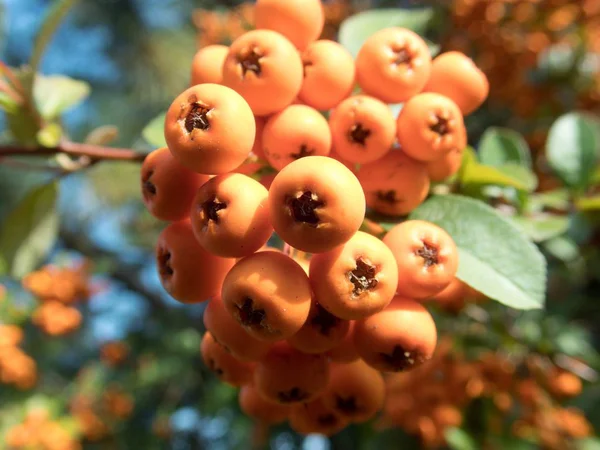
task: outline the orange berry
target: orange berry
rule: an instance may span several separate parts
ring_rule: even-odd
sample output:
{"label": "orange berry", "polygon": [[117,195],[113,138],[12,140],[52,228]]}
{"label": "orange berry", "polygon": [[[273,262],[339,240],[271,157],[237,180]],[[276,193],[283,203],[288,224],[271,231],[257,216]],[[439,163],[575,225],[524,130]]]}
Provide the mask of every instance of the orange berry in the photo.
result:
{"label": "orange berry", "polygon": [[195,194],[198,188],[208,181],[208,176],[196,173],[189,169],[174,158],[167,147],[155,150],[146,156],[141,169],[141,187],[144,203],[149,212],[158,219],[169,221],[177,221],[186,218],[189,214],[191,205]]}
{"label": "orange berry", "polygon": [[429,299],[431,302],[435,303],[443,310],[454,313],[457,313],[463,309],[465,305],[469,290],[469,286],[457,278],[454,278],[445,288],[436,294]]}
{"label": "orange berry", "polygon": [[206,83],[222,84],[222,70],[224,62],[229,50],[228,46],[215,44],[204,47],[197,51],[192,61],[191,76],[191,86]]}
{"label": "orange berry", "polygon": [[208,252],[199,244],[194,236],[190,220],[172,223],[163,230],[159,236],[156,251],[156,261],[161,282],[165,290],[175,299],[183,303],[196,303],[204,301],[219,293],[227,272],[234,265],[235,260],[218,257]]}
{"label": "orange berry", "polygon": [[281,423],[288,419],[290,412],[290,406],[278,404],[265,400],[258,392],[254,384],[250,383],[241,387],[238,396],[238,400],[240,408],[244,414],[262,423],[273,425]]}
{"label": "orange berry", "polygon": [[209,302],[203,314],[203,321],[206,328],[217,342],[218,342],[236,358],[241,361],[257,361],[266,355],[271,345],[270,343],[259,340],[248,334],[226,309],[220,296],[219,295],[212,298]]}
{"label": "orange berry", "polygon": [[319,396],[326,388],[329,381],[329,364],[323,355],[308,354],[298,351],[285,342],[277,342],[270,350],[263,360],[258,363],[254,375],[254,383],[259,393],[267,400],[281,404],[288,404],[309,402]]}
{"label": "orange berry", "polygon": [[349,329],[344,338],[338,345],[330,350],[326,353],[330,360],[337,363],[348,363],[353,362],[359,359],[359,357],[354,344],[354,333],[355,321],[349,321]]}
{"label": "orange berry", "polygon": [[434,408],[431,415],[434,422],[437,426],[441,428],[454,427],[459,427],[462,423],[462,412],[455,406],[451,404],[442,403]]}
{"label": "orange berry", "polygon": [[239,260],[228,274],[224,281],[221,296],[227,310],[244,328],[249,334],[260,340],[271,342],[289,338],[300,330],[308,317],[312,295],[308,278],[303,269],[291,258],[279,252],[266,251],[256,253]]}
{"label": "orange berry", "polygon": [[408,214],[423,202],[429,193],[430,183],[425,164],[410,157],[400,150],[392,150],[382,158],[374,162],[361,166],[357,175],[365,193],[367,206],[377,212],[391,216],[400,216]]}
{"label": "orange berry", "polygon": [[262,137],[263,131],[267,121],[268,117],[255,117],[256,129],[256,134],[254,144],[252,148],[252,152],[255,156],[261,160],[266,161],[266,157],[264,153],[263,146]]}
{"label": "orange berry", "polygon": [[323,403],[341,416],[353,422],[365,422],[374,417],[384,406],[385,394],[385,384],[382,374],[361,360],[355,362],[346,364],[331,364],[330,373],[330,385],[323,397]]}
{"label": "orange berry", "polygon": [[303,72],[301,57],[290,41],[281,34],[270,30],[252,30],[239,37],[232,43],[223,67],[223,83],[236,91],[245,99],[256,116],[265,116],[282,110],[293,102],[301,89]]}
{"label": "orange berry", "polygon": [[423,90],[425,92],[434,92],[445,96],[453,100],[461,110],[464,115],[468,115],[480,107],[487,98],[489,91],[489,83],[486,76],[474,63],[469,57],[460,52],[454,51],[450,51],[441,54],[434,58],[431,67],[431,73],[428,81]]}
{"label": "orange berry", "polygon": [[298,98],[309,106],[321,111],[326,111],[336,106],[343,100],[350,95],[353,89],[355,80],[355,64],[351,54],[341,45],[334,41],[325,39],[311,42],[301,55],[304,67],[304,78]]}
{"label": "orange berry", "polygon": [[445,180],[458,172],[462,164],[464,148],[453,150],[445,154],[441,158],[427,163],[426,169],[431,181],[438,182]]}
{"label": "orange berry", "polygon": [[440,159],[452,151],[461,151],[467,146],[467,134],[462,113],[456,104],[449,98],[439,94],[431,93],[423,93],[413,97],[406,102],[397,119],[397,137],[402,150],[408,155],[418,160],[428,162]]}
{"label": "orange berry", "polygon": [[419,366],[432,358],[436,346],[437,336],[436,326],[430,314],[422,305],[411,299],[397,296],[386,309],[362,320],[357,321],[354,333],[354,344],[359,355],[370,366],[383,372],[396,372],[410,370]]}
{"label": "orange berry", "polygon": [[280,170],[291,162],[307,156],[327,156],[331,149],[331,132],[326,119],[316,110],[306,105],[291,105],[269,118],[263,130],[262,141],[263,151],[268,162],[275,170]]}
{"label": "orange berry", "polygon": [[349,162],[364,164],[378,160],[391,150],[396,137],[396,123],[391,111],[387,105],[376,98],[365,95],[355,95],[343,101],[332,111],[329,120],[334,146],[336,153]]}
{"label": "orange berry", "polygon": [[278,235],[291,246],[303,251],[314,253],[327,251],[349,240],[360,227],[366,210],[364,194],[356,176],[341,163],[329,157],[317,156],[309,156],[290,163],[279,172],[271,184],[269,195],[271,222]]}
{"label": "orange berry", "polygon": [[377,31],[368,38],[360,49],[356,59],[356,74],[358,83],[364,92],[378,98],[387,103],[399,103],[404,102],[421,91],[430,75],[431,65],[431,55],[426,43],[420,36],[410,30],[397,27],[393,27]]}
{"label": "orange berry", "polygon": [[248,383],[252,380],[254,368],[254,364],[237,360],[234,356],[226,351],[213,337],[210,332],[205,332],[202,339],[201,346],[201,352],[203,360],[206,365],[220,380],[233,386],[241,386]]}
{"label": "orange berry", "polygon": [[331,314],[317,302],[313,300],[307,320],[299,331],[287,340],[295,348],[306,353],[323,353],[334,348],[342,342],[349,330],[350,322],[341,319]]}
{"label": "orange berry", "polygon": [[318,398],[307,403],[294,405],[291,409],[289,421],[290,428],[301,435],[318,434],[326,436],[332,436],[343,430],[348,425],[348,421],[344,419],[333,410],[325,405],[322,398]]}
{"label": "orange berry", "polygon": [[414,298],[426,298],[437,294],[447,287],[454,278],[458,267],[458,251],[456,245],[450,235],[442,228],[432,223],[418,220],[409,220],[394,226],[384,237],[383,241],[392,251],[398,265],[399,274],[398,281],[398,294]]}
{"label": "orange berry", "polygon": [[302,51],[312,42],[318,39],[323,29],[325,20],[323,7],[320,0],[257,0],[255,8],[255,23],[257,29],[266,29],[275,31],[280,33],[290,40],[295,47]]}
{"label": "orange berry", "polygon": [[207,83],[190,87],[176,98],[167,111],[165,122],[165,139],[170,150],[180,162],[195,172],[206,174],[219,174],[229,172],[242,164],[249,154],[254,143],[256,128],[253,114],[247,102],[232,89],[217,84]]}
{"label": "orange berry", "polygon": [[16,325],[0,324],[0,350],[6,347],[14,347],[18,345],[22,340],[24,335],[22,328]]}
{"label": "orange berry", "polygon": [[252,254],[266,244],[273,231],[269,221],[268,200],[268,190],[257,181],[245,175],[234,173],[214,176],[199,189],[193,203],[191,211],[191,221],[195,237],[204,248],[217,256],[237,258]]}
{"label": "orange berry", "polygon": [[317,254],[312,257],[310,264],[310,281],[317,300],[324,308],[334,315],[343,319],[352,320],[363,318],[381,310],[386,307],[394,296],[398,281],[398,268],[391,250],[379,239],[367,233],[358,231],[350,240],[328,252]]}
{"label": "orange berry", "polygon": [[568,371],[557,369],[550,374],[548,380],[548,384],[550,392],[557,397],[562,398],[576,397],[582,392],[582,381],[578,376]]}

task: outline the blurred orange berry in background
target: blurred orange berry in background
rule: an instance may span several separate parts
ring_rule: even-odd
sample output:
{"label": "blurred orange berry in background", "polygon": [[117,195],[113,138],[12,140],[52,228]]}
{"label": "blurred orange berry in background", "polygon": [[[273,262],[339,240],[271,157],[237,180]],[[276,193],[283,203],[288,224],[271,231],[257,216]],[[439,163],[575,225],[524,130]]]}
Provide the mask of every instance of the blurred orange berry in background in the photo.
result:
{"label": "blurred orange berry in background", "polygon": [[53,336],[65,335],[74,331],[80,327],[82,320],[82,315],[76,308],[69,306],[57,301],[47,301],[38,307],[34,312],[32,318],[33,323],[43,330],[46,333]]}

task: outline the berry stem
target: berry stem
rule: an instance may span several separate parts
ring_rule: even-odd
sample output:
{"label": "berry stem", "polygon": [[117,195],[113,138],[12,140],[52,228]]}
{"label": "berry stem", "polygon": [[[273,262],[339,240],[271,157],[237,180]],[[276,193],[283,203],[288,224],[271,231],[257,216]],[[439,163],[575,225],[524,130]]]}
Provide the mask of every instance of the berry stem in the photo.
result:
{"label": "berry stem", "polygon": [[125,161],[142,162],[146,155],[143,153],[130,149],[107,147],[82,143],[77,143],[69,141],[64,141],[55,147],[31,147],[16,145],[4,145],[0,146],[0,159],[9,156],[38,156],[60,154],[66,154],[75,157],[86,157],[92,160],[116,160]]}

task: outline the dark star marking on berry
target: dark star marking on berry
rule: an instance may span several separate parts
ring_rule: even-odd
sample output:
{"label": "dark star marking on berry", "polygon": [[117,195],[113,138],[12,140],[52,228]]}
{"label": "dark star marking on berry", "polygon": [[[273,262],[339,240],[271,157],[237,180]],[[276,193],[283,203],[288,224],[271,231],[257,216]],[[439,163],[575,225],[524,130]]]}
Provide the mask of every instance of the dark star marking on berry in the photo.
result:
{"label": "dark star marking on berry", "polygon": [[187,115],[185,119],[185,127],[188,133],[192,133],[193,129],[197,129],[205,131],[210,128],[210,122],[208,116],[208,114],[212,109],[198,103],[193,103],[190,110]]}
{"label": "dark star marking on berry", "polygon": [[278,400],[282,403],[295,403],[300,402],[306,400],[309,396],[309,394],[303,391],[299,387],[294,387],[288,391],[278,392],[277,396]]}
{"label": "dark star marking on berry", "polygon": [[393,349],[392,353],[379,353],[379,354],[383,361],[390,370],[397,372],[406,370],[411,368],[418,364],[422,363],[424,359],[418,351],[406,351],[401,345],[396,345]]}
{"label": "dark star marking on berry", "polygon": [[217,366],[215,360],[212,358],[211,357],[208,361],[208,365],[210,370],[220,377],[224,374],[223,370]]}
{"label": "dark star marking on berry", "polygon": [[152,195],[156,195],[157,191],[156,187],[153,182],[152,184],[151,177],[153,176],[154,172],[155,171],[152,170],[148,171],[143,180],[143,190],[145,195],[147,196]]}
{"label": "dark star marking on berry", "polygon": [[252,48],[251,50],[244,55],[238,56],[238,62],[241,66],[242,70],[242,75],[246,76],[247,72],[252,72],[259,76],[261,75],[262,70],[260,62],[263,56],[258,52],[256,48]]}
{"label": "dark star marking on berry", "polygon": [[334,414],[322,414],[324,415],[319,415],[317,418],[317,423],[322,426],[327,427],[331,427],[337,425],[339,420]]}
{"label": "dark star marking on berry", "polygon": [[356,143],[365,147],[367,138],[372,134],[371,130],[364,128],[361,122],[353,125],[350,129],[348,133],[348,137],[351,142]]}
{"label": "dark star marking on berry", "polygon": [[251,298],[247,297],[244,300],[241,306],[237,305],[236,306],[239,315],[239,319],[242,325],[250,327],[257,327],[261,326],[263,321],[266,317],[266,313],[264,309],[255,309]]}
{"label": "dark star marking on berry", "polygon": [[335,396],[336,403],[336,409],[348,415],[352,415],[357,413],[360,411],[360,407],[357,405],[356,398],[353,396],[348,397],[344,397],[337,395]]}
{"label": "dark star marking on berry", "polygon": [[290,156],[295,160],[308,156],[312,156],[315,152],[315,150],[309,150],[307,146],[303,144],[300,147],[299,151],[295,153],[291,153]]}
{"label": "dark star marking on berry", "polygon": [[226,203],[220,202],[216,200],[216,197],[214,197],[209,200],[204,202],[201,206],[205,216],[206,221],[213,221],[218,223],[220,218],[218,213],[222,210],[227,208]]}
{"label": "dark star marking on berry", "polygon": [[324,202],[320,201],[316,195],[309,191],[305,191],[297,197],[293,198],[289,198],[287,203],[290,208],[293,217],[296,222],[306,223],[311,226],[315,227],[319,224],[320,220],[316,212],[317,209],[324,206]]}
{"label": "dark star marking on berry", "polygon": [[430,129],[436,133],[441,136],[443,136],[449,133],[450,132],[450,128],[449,121],[439,116],[436,116],[436,123],[430,126]]}
{"label": "dark star marking on berry", "polygon": [[323,335],[329,336],[331,329],[335,327],[340,321],[340,319],[336,317],[323,308],[320,304],[316,304],[317,312],[311,320],[311,325],[318,329],[319,333]]}
{"label": "dark star marking on berry", "polygon": [[348,273],[348,278],[354,284],[353,296],[358,296],[376,287],[379,281],[375,277],[377,271],[375,266],[366,261],[362,258],[356,259],[356,268]]}
{"label": "dark star marking on berry", "polygon": [[167,278],[173,275],[174,272],[171,266],[171,254],[167,249],[160,248],[158,252],[158,263],[160,274],[163,278]]}
{"label": "dark star marking on berry", "polygon": [[409,52],[403,47],[393,47],[392,50],[394,54],[394,58],[393,63],[397,65],[407,64],[411,64],[412,58]]}
{"label": "dark star marking on berry", "polygon": [[431,266],[439,264],[439,252],[438,248],[429,244],[424,242],[422,247],[416,252],[418,256],[422,257],[424,259],[425,267],[427,268]]}
{"label": "dark star marking on berry", "polygon": [[390,190],[386,191],[376,191],[376,193],[377,199],[385,203],[394,204],[402,202],[396,196],[397,194],[395,190]]}

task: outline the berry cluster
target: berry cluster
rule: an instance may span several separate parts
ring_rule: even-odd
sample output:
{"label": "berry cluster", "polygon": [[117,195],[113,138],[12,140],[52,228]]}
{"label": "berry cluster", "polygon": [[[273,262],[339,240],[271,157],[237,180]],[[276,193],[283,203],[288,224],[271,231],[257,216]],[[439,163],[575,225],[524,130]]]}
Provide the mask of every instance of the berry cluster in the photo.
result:
{"label": "berry cluster", "polygon": [[[244,413],[271,424],[287,419],[297,432],[332,434],[352,422],[367,421],[383,407],[385,388],[382,372],[400,372],[418,367],[433,356],[437,339],[436,323],[421,302],[436,295],[453,283],[458,265],[457,247],[449,234],[432,223],[410,219],[395,226],[381,239],[360,230],[368,208],[383,214],[399,216],[409,213],[426,198],[431,180],[444,179],[457,170],[467,138],[463,115],[476,109],[487,97],[487,79],[466,56],[452,52],[432,60],[428,47],[418,35],[404,28],[387,28],[370,36],[355,59],[337,42],[317,39],[323,27],[323,9],[319,0],[257,0],[256,29],[243,34],[228,47],[201,48],[193,63],[192,86],[178,96],[167,111],[164,130],[167,147],[152,152],[142,166],[141,180],[144,202],[154,217],[171,222],[157,239],[156,258],[161,282],[170,295],[184,303],[209,301],[203,318],[207,331],[200,347],[205,364],[225,382],[241,387],[239,401]],[[286,243],[283,251],[266,246],[274,233]],[[396,118],[387,103],[405,104]],[[267,180],[260,178],[267,163],[273,175]]]}

